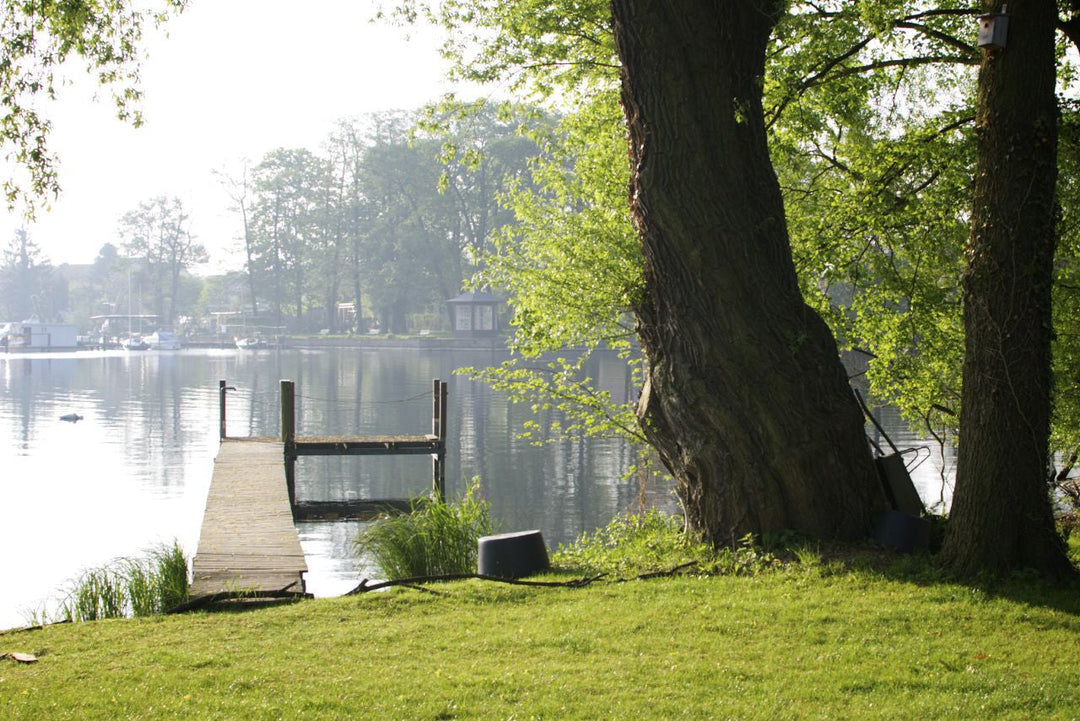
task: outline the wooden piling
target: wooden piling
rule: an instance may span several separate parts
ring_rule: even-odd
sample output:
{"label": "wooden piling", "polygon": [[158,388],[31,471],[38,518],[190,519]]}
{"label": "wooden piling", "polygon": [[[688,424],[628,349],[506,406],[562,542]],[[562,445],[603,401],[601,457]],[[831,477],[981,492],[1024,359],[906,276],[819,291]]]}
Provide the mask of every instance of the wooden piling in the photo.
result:
{"label": "wooden piling", "polygon": [[447,412],[446,404],[448,391],[446,382],[435,379],[433,383],[433,399],[432,434],[438,440],[437,451],[432,456],[433,491],[440,500],[445,500],[445,448]]}
{"label": "wooden piling", "polygon": [[225,440],[227,436],[227,421],[226,398],[227,391],[236,389],[235,387],[226,385],[226,380],[222,379],[219,382],[219,436],[220,440]]}
{"label": "wooden piling", "polygon": [[295,469],[297,454],[296,440],[295,403],[295,385],[294,381],[282,379],[280,385],[281,440],[283,444],[286,481],[290,506],[294,507],[296,502],[295,481]]}
{"label": "wooden piling", "polygon": [[219,381],[219,439],[223,441],[226,437],[226,381],[223,379]]}

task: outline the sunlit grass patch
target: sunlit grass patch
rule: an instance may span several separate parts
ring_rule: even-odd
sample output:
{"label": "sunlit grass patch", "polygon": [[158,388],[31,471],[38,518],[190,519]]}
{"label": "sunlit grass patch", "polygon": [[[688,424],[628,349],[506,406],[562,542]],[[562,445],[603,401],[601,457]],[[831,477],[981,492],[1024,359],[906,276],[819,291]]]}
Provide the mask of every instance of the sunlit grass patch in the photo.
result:
{"label": "sunlit grass patch", "polygon": [[439,585],[439,595],[401,589],[232,614],[201,613],[48,627],[41,631],[0,637],[0,649],[37,653],[40,662],[28,667],[0,661],[0,718],[147,717],[175,715],[226,718],[329,717],[458,718],[804,718],[1073,717],[1076,706],[1075,657],[1080,630],[1080,603],[1075,592],[1030,581],[992,590],[951,583],[927,583],[856,569],[821,576],[794,565],[780,572],[718,576],[693,575],[550,589],[471,581]]}
{"label": "sunlit grass patch", "polygon": [[[407,588],[231,614],[197,614],[58,626],[2,637],[3,648],[38,654],[33,667],[0,666],[0,718],[85,717],[349,717],[359,713],[373,717],[737,718],[1072,717],[1077,706],[1075,660],[1080,636],[1080,601],[1075,591],[1019,576],[987,587],[944,580],[926,557],[899,561],[895,553],[863,558],[867,551],[794,543],[764,547],[746,542],[720,551],[686,540],[677,523],[660,516],[621,519],[555,556],[573,564],[550,575],[608,568],[620,580],[577,587],[542,588],[472,580],[440,585],[436,595]],[[656,578],[649,573],[686,562],[698,563],[693,573]]]}

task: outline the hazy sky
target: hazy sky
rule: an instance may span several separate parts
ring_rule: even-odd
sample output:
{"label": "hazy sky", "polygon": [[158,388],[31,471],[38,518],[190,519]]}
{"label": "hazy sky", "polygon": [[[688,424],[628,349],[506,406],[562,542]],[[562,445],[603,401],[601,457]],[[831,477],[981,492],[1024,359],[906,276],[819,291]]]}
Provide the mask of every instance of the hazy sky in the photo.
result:
{"label": "hazy sky", "polygon": [[439,37],[429,30],[403,29],[370,22],[376,2],[337,0],[193,0],[184,14],[169,23],[164,33],[149,32],[146,43],[150,54],[142,69],[145,125],[137,131],[115,119],[111,98],[81,76],[74,87],[62,88],[61,100],[49,114],[54,123],[53,148],[60,156],[61,198],[29,225],[20,217],[0,210],[0,246],[6,246],[16,229],[23,226],[52,263],[91,263],[104,243],[116,242],[117,219],[143,201],[159,195],[180,196],[192,215],[192,233],[211,251],[211,270],[240,266],[235,251],[241,228],[212,170],[238,168],[243,156],[255,161],[277,147],[306,147],[317,151],[337,120],[383,110],[416,108],[447,91],[437,47]]}

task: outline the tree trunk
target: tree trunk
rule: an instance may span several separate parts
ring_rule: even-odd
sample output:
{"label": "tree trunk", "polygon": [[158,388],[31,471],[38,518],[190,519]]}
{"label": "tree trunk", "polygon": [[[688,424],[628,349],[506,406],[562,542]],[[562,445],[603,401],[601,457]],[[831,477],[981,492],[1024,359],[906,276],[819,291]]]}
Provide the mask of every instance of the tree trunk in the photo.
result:
{"label": "tree trunk", "polygon": [[[254,239],[249,223],[247,207],[243,195],[238,202],[242,216],[244,244],[246,256],[247,281],[251,304],[252,319],[257,318],[258,308],[254,258]],[[247,170],[245,167],[245,189]],[[241,312],[243,308],[241,301]]]}
{"label": "tree trunk", "polygon": [[644,244],[646,293],[637,306],[638,332],[650,366],[638,410],[644,430],[678,483],[689,527],[717,544],[734,542],[744,535],[790,529],[824,538],[854,538],[869,535],[873,513],[886,504],[864,433],[862,415],[849,386],[832,335],[820,317],[804,303],[798,287],[778,184],[768,154],[760,102],[766,40],[784,4],[779,0],[684,0],[613,0],[615,34],[623,71],[623,103],[629,127],[632,164],[631,205]]}
{"label": "tree trunk", "polygon": [[1007,48],[985,51],[979,77],[977,123],[978,141],[972,224],[967,251],[969,265],[964,278],[965,355],[957,479],[943,556],[948,566],[959,574],[997,573],[1020,567],[1034,567],[1055,578],[1072,573],[1063,543],[1055,530],[1048,493],[1048,445],[1051,381],[1051,287],[1055,243],[1057,110],[1055,94],[1055,3],[1050,0],[1010,1]]}

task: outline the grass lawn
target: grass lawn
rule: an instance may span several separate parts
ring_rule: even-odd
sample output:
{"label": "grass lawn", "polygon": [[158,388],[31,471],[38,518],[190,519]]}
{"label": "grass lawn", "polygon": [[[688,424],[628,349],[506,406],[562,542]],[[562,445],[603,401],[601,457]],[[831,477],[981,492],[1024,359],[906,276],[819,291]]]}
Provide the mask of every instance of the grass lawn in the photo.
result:
{"label": "grass lawn", "polygon": [[540,718],[1080,718],[1080,590],[1051,588],[1035,580],[1017,579],[992,590],[921,578],[919,572],[855,570],[811,563],[755,576],[676,577],[594,584],[581,589],[540,589],[472,581],[432,586],[433,593],[403,589],[254,610],[68,624],[0,635],[0,651],[37,654],[37,664],[0,660],[0,719],[103,718]]}

